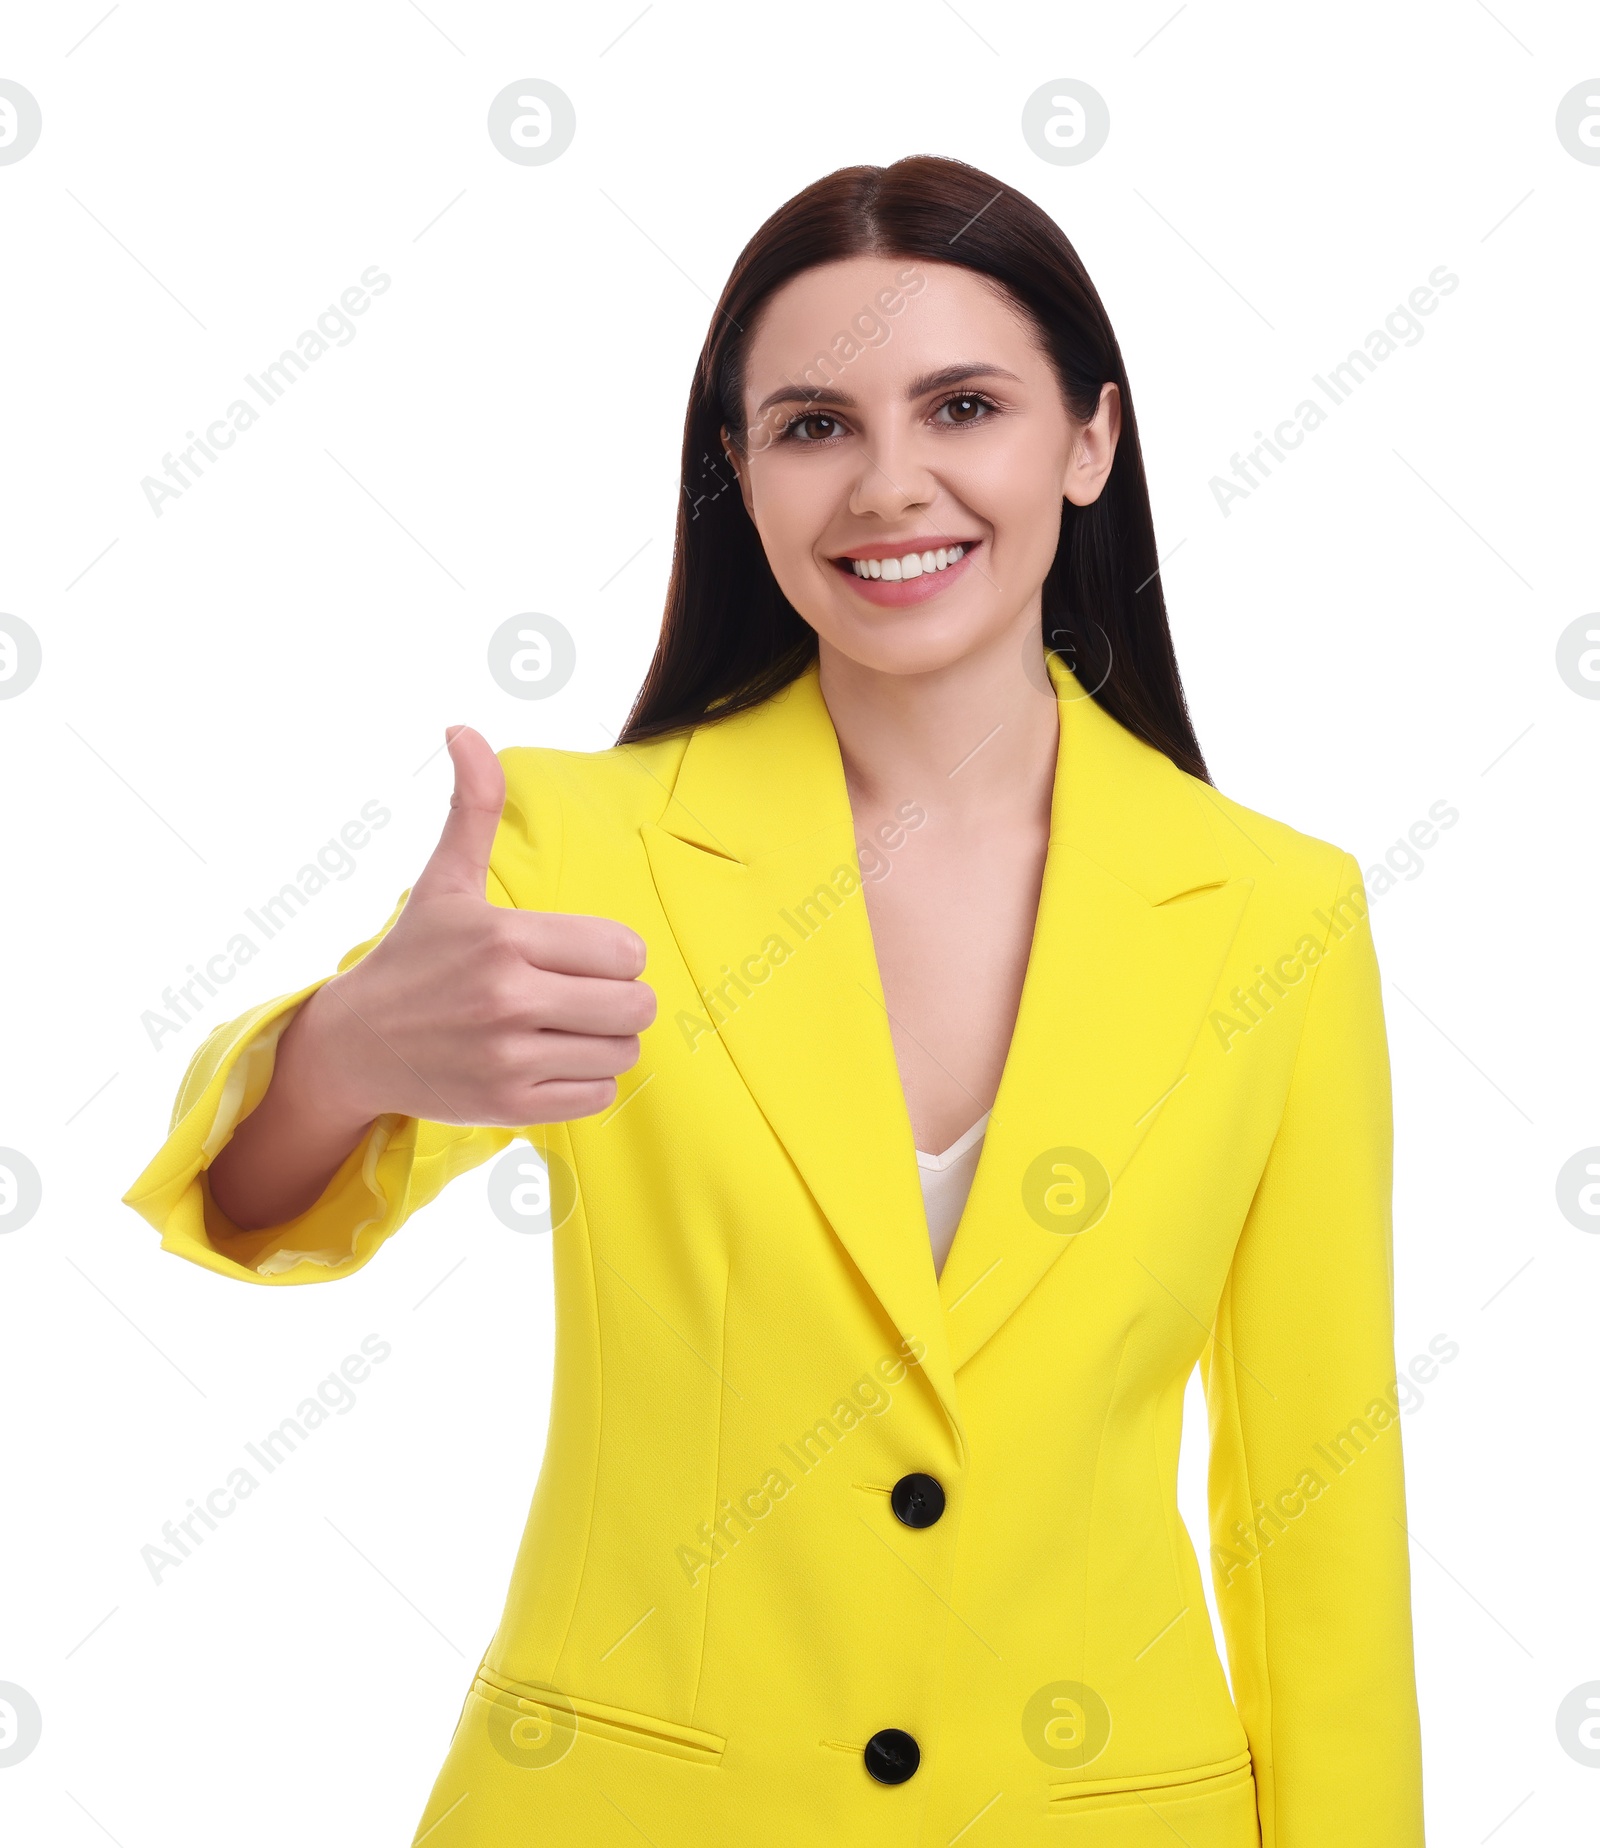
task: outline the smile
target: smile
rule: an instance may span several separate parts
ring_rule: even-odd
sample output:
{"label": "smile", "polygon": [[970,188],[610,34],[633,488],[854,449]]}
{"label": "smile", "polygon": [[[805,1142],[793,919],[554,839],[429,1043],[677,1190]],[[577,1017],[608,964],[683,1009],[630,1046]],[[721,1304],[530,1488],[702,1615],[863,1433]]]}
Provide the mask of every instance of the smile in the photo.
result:
{"label": "smile", "polygon": [[869,603],[886,608],[904,608],[944,594],[971,570],[983,539],[970,537],[958,540],[949,534],[927,535],[935,543],[913,550],[907,542],[881,542],[860,546],[852,554],[837,556],[831,561],[835,568],[850,579],[851,593]]}
{"label": "smile", "polygon": [[914,579],[926,573],[946,570],[963,556],[966,548],[960,544],[950,547],[941,547],[920,552],[913,551],[897,557],[873,558],[848,558],[838,561],[852,570],[857,577],[881,579],[893,582]]}

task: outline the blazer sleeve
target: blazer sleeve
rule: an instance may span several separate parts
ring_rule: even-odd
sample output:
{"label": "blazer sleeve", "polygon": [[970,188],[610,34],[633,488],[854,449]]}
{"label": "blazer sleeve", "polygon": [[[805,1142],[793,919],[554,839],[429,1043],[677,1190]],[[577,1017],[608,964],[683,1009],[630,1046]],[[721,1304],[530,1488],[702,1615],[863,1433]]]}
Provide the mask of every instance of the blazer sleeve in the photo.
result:
{"label": "blazer sleeve", "polygon": [[1238,1243],[1202,1364],[1211,1438],[1209,1491],[1213,1578],[1229,1657],[1233,1691],[1252,1752],[1263,1848],[1421,1848],[1423,1837],[1420,1736],[1413,1661],[1408,1540],[1393,1326],[1391,1086],[1379,977],[1360,869],[1345,855],[1324,950],[1313,971],[1301,1036],[1281,1121]]}
{"label": "blazer sleeve", "polygon": [[[312,1205],[292,1221],[250,1233],[235,1227],[212,1198],[207,1171],[242,1119],[259,1103],[271,1080],[277,1043],[301,1004],[328,980],[359,962],[393,927],[411,893],[408,886],[381,929],[343,955],[335,970],[293,993],[278,997],[215,1029],[194,1055],[177,1092],[165,1141],[122,1199],[160,1232],[163,1249],[224,1275],[254,1283],[292,1284],[328,1281],[358,1270],[401,1225],[459,1174],[498,1154],[521,1132],[512,1128],[451,1125],[394,1114],[381,1115]],[[492,904],[553,909],[560,864],[560,808],[553,780],[515,774],[535,752],[500,752],[507,774],[507,802],[491,857],[485,895]],[[214,1232],[229,1235],[224,1245],[213,1241]]]}

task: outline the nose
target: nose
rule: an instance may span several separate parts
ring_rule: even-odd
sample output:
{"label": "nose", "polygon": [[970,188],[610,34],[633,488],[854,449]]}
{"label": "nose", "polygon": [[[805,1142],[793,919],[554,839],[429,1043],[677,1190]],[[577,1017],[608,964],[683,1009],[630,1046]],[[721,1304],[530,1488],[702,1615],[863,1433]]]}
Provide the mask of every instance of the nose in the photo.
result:
{"label": "nose", "polygon": [[853,514],[892,520],[911,510],[930,506],[938,494],[938,485],[913,431],[886,431],[859,447],[859,471],[850,497],[850,509]]}

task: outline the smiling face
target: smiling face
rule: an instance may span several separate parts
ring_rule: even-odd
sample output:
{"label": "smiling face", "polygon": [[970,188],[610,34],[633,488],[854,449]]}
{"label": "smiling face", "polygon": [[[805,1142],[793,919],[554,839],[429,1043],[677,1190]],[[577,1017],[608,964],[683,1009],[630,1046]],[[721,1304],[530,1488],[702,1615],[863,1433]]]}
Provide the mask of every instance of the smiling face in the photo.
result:
{"label": "smiling face", "polygon": [[822,265],[793,278],[769,299],[744,354],[743,401],[747,434],[741,446],[724,433],[748,511],[783,594],[828,647],[865,668],[896,674],[936,671],[988,648],[1020,646],[1024,632],[1039,629],[1041,587],[1057,550],[1063,496],[1083,506],[1097,498],[1111,467],[1120,413],[1115,385],[1103,386],[1097,412],[1087,424],[1071,416],[1052,364],[1030,320],[995,284],[957,265],[872,255]]}

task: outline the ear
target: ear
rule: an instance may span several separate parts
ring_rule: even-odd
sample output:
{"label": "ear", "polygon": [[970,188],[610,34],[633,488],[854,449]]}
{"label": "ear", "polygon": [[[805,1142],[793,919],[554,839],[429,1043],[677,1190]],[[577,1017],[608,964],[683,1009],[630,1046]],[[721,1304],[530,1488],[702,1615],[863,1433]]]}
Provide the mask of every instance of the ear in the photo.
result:
{"label": "ear", "polygon": [[747,515],[754,521],[751,486],[746,462],[727,428],[723,426],[720,430],[720,439],[726,459],[734,474],[739,486],[741,496]]}
{"label": "ear", "polygon": [[1090,420],[1078,427],[1061,488],[1064,497],[1075,505],[1086,506],[1098,499],[1111,470],[1121,426],[1120,392],[1115,383],[1108,381],[1102,385],[1096,410]]}

